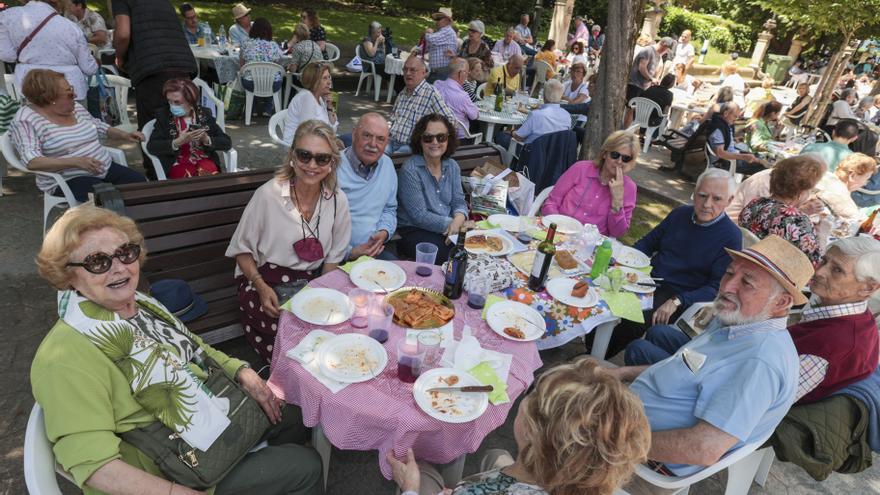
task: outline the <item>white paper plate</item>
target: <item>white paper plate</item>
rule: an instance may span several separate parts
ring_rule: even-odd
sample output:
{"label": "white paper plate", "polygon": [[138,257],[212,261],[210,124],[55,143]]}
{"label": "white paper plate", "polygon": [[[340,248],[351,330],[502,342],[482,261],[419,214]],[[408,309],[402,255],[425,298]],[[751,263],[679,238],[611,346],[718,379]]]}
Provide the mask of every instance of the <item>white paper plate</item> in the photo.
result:
{"label": "white paper plate", "polygon": [[619,267],[624,274],[624,280],[626,281],[623,286],[624,289],[635,293],[641,293],[645,294],[654,292],[655,287],[643,286],[628,282],[626,278],[629,274],[633,274],[638,277],[637,282],[650,283],[654,283],[650,275],[635,269],[624,267]]}
{"label": "white paper plate", "polygon": [[549,228],[550,224],[554,222],[557,226],[557,232],[564,234],[574,234],[580,232],[583,228],[583,224],[574,218],[568,216],[557,214],[552,214],[541,217],[541,222],[545,227]]}
{"label": "white paper plate", "polygon": [[595,306],[599,301],[598,290],[594,287],[589,287],[587,294],[581,298],[575,297],[571,295],[571,291],[578,281],[570,278],[557,278],[548,281],[546,285],[546,290],[553,298],[562,303],[573,307],[584,308]]}
{"label": "white paper plate", "polygon": [[488,217],[488,222],[499,227],[505,231],[517,233],[520,231],[519,222],[519,217],[506,214],[493,214]]}
{"label": "white paper plate", "polygon": [[[486,320],[492,330],[503,337],[518,342],[534,341],[542,337],[546,332],[546,322],[536,310],[522,303],[508,300],[493,304],[487,311]],[[520,339],[507,335],[503,330],[508,327],[516,327],[525,334],[525,338]]]}
{"label": "white paper plate", "polygon": [[290,302],[292,313],[304,321],[316,325],[336,325],[349,319],[353,311],[348,297],[343,293],[333,289],[325,288],[307,288],[294,295]]}
{"label": "white paper plate", "polygon": [[645,268],[650,266],[650,258],[639,250],[623,245],[616,245],[613,249],[613,257],[617,264],[632,268]]}
{"label": "white paper plate", "polygon": [[464,248],[470,253],[475,254],[487,254],[493,256],[504,256],[510,253],[514,247],[512,243],[508,238],[486,230],[474,230],[467,233],[467,238],[477,235],[485,235],[486,237],[490,237],[498,239],[501,241],[503,248],[499,251],[492,251],[485,249],[476,249],[469,247]]}
{"label": "white paper plate", "polygon": [[321,343],[316,356],[318,366],[326,377],[345,383],[356,383],[366,381],[375,377],[383,371],[388,361],[388,356],[384,347],[374,339],[362,334],[342,334]]}
{"label": "white paper plate", "polygon": [[417,405],[428,415],[443,422],[454,423],[462,423],[471,421],[481,416],[488,407],[488,393],[482,392],[472,392],[428,393],[427,390],[431,388],[451,386],[443,380],[455,375],[459,379],[454,386],[475,386],[482,385],[479,381],[468,373],[450,368],[435,368],[420,375],[413,386],[413,395]]}
{"label": "white paper plate", "polygon": [[351,270],[350,277],[351,281],[358,287],[365,290],[375,292],[395,291],[406,283],[406,273],[402,268],[392,262],[381,260],[370,260],[355,265]]}

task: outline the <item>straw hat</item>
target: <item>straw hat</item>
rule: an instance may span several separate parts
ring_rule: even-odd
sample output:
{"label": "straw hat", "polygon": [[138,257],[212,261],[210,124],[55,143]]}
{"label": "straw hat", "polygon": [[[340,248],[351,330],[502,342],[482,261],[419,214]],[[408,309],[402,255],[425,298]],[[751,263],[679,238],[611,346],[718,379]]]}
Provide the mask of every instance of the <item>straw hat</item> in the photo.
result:
{"label": "straw hat", "polygon": [[235,20],[236,20],[250,13],[251,9],[247,8],[244,4],[240,3],[234,6],[232,10],[233,16]]}
{"label": "straw hat", "polygon": [[807,299],[801,291],[806,285],[814,274],[814,269],[808,257],[799,249],[779,236],[771,234],[751,246],[741,251],[737,251],[725,248],[729,255],[754,263],[763,269],[779,282],[786,291],[794,297],[794,305],[801,305],[806,303]]}
{"label": "straw hat", "polygon": [[431,15],[432,19],[439,20],[445,18],[452,20],[452,9],[450,8],[444,7],[437,10],[439,11]]}

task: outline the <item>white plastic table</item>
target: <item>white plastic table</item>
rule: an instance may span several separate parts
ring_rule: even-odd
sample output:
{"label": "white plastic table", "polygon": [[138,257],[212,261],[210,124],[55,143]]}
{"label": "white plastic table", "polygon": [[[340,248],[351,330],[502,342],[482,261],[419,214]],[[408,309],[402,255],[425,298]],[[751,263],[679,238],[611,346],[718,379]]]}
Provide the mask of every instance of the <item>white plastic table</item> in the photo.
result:
{"label": "white plastic table", "polygon": [[495,125],[512,125],[517,126],[522,124],[527,117],[527,114],[514,110],[507,110],[506,108],[500,112],[494,110],[494,98],[487,98],[478,102],[479,115],[477,120],[486,123],[485,142],[493,142],[494,130]]}

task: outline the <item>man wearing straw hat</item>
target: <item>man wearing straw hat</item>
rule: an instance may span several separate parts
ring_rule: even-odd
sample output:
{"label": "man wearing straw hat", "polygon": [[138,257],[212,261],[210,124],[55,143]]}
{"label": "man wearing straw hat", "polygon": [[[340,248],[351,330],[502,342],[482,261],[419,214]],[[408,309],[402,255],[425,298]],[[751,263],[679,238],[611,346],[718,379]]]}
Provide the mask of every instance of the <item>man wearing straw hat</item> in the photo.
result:
{"label": "man wearing straw hat", "polygon": [[[609,371],[623,380],[634,380],[631,386],[641,399],[652,430],[652,444],[648,464],[665,475],[687,476],[715,463],[728,452],[749,443],[762,441],[771,434],[793,404],[798,383],[798,355],[791,337],[786,330],[787,317],[791,306],[807,303],[801,291],[813,275],[812,264],[804,253],[780,237],[771,235],[741,251],[726,249],[732,260],[720,283],[717,297],[714,302],[715,316],[703,333],[685,345],[668,358],[651,366],[617,368]],[[644,493],[638,480],[625,488],[628,493]]]}
{"label": "man wearing straw hat", "polygon": [[428,78],[429,83],[446,77],[449,71],[450,58],[458,52],[457,35],[452,26],[452,9],[443,7],[431,16],[436,23],[436,30],[429,28],[425,31],[424,38],[426,43],[431,74]]}
{"label": "man wearing straw hat", "polygon": [[249,13],[252,10],[241,3],[234,5],[232,11],[235,22],[229,29],[229,38],[232,44],[240,46],[249,38],[249,32],[252,24]]}

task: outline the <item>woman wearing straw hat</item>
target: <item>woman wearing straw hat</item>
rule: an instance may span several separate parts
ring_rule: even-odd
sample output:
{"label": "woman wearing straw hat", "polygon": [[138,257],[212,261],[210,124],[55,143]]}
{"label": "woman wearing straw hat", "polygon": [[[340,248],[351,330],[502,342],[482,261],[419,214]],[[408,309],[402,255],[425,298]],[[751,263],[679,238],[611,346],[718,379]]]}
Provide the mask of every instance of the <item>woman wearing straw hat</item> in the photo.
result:
{"label": "woman wearing straw hat", "polygon": [[241,3],[234,5],[232,11],[235,22],[229,29],[229,38],[234,45],[241,46],[245,41],[249,39],[249,35],[252,23],[249,14],[251,10]]}

